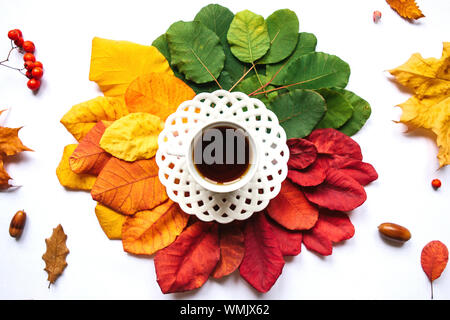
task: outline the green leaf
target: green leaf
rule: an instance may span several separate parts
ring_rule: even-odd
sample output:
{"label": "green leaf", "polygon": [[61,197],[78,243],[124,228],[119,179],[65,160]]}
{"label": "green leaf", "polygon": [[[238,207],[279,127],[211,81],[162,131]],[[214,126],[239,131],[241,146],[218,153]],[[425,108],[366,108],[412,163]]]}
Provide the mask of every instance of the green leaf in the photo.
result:
{"label": "green leaf", "polygon": [[266,23],[263,17],[255,14],[247,10],[245,10],[236,14],[232,21],[227,35],[227,39],[232,52],[241,62],[252,63],[266,54],[270,46],[270,40]]}
{"label": "green leaf", "polygon": [[282,9],[276,11],[269,16],[266,20],[271,45],[269,51],[257,62],[260,64],[270,64],[279,62],[289,56],[293,52],[296,47],[298,39],[299,23],[297,16],[294,12],[288,9]]}
{"label": "green leaf", "polygon": [[311,90],[298,89],[282,94],[281,94],[270,102],[269,108],[276,114],[281,125],[286,132],[288,139],[293,138],[302,138],[310,134],[314,128],[324,115],[326,111],[326,104],[324,98],[319,94]]}
{"label": "green leaf", "polygon": [[152,46],[156,47],[160,52],[168,61],[170,63],[171,58],[169,49],[166,37],[166,34],[162,34],[152,42]]}
{"label": "green leaf", "polygon": [[371,108],[369,103],[354,93],[350,91],[343,89],[334,89],[338,92],[343,95],[346,99],[352,106],[354,111],[351,118],[341,127],[338,130],[349,136],[351,136],[358,132],[364,125],[371,114]]}
{"label": "green leaf", "polygon": [[[244,93],[248,95],[261,87],[261,85],[255,73],[252,76],[248,77],[242,81],[236,86],[235,91],[239,91]],[[266,105],[268,105],[270,101],[278,95],[278,92],[274,91],[267,94],[261,94],[254,97],[260,100]],[[264,85],[266,83],[270,80],[267,76],[259,74],[260,78]],[[269,90],[274,88],[273,86],[269,86],[264,89]]]}
{"label": "green leaf", "polygon": [[275,64],[271,64],[266,66],[266,72],[268,76],[272,77],[284,66],[288,65],[289,61],[292,61],[301,56],[309,53],[314,52],[317,44],[317,39],[314,34],[310,33],[303,32],[298,34],[298,39],[296,47],[292,54],[287,58],[280,62]]}
{"label": "green leaf", "polygon": [[353,108],[351,104],[346,100],[344,96],[335,90],[331,89],[321,89],[316,91],[326,100],[327,110],[325,115],[315,128],[332,128],[336,129],[340,127],[349,120],[352,116],[353,112]]}
{"label": "green leaf", "polygon": [[172,65],[176,66],[181,73],[185,74],[186,79],[191,80],[198,84],[206,83],[214,80],[211,74],[217,79],[224,66],[225,55],[222,46],[218,37],[215,33],[198,21],[188,22],[179,21],[171,25],[167,31],[166,36],[170,52]]}
{"label": "green leaf", "polygon": [[294,60],[290,61],[288,65],[282,69],[272,83],[275,85],[289,85],[298,83],[297,85],[288,87],[290,90],[298,88],[315,89],[335,87],[339,88],[343,88],[347,85],[350,74],[350,68],[348,64],[336,56],[320,52],[314,52],[301,56]]}

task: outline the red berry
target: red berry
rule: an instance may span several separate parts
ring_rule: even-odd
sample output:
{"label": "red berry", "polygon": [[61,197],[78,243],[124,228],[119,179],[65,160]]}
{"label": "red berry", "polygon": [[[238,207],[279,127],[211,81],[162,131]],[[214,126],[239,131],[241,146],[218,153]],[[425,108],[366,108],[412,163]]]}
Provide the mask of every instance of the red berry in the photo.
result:
{"label": "red berry", "polygon": [[35,67],[35,63],[31,61],[25,61],[24,66],[28,71],[30,71]]}
{"label": "red berry", "polygon": [[35,61],[34,63],[34,67],[42,68],[43,70],[43,64],[39,61]]}
{"label": "red berry", "polygon": [[35,62],[36,60],[35,56],[33,55],[35,54],[30,53],[26,52],[28,53],[25,53],[23,57],[24,61],[28,61]]}
{"label": "red berry", "polygon": [[31,41],[26,41],[23,43],[23,47],[24,51],[32,53],[34,53],[35,49],[35,46],[33,42]]}
{"label": "red berry", "polygon": [[24,42],[24,39],[21,37],[17,38],[19,39],[14,40],[15,45],[19,47],[23,47],[22,46]]}
{"label": "red berry", "polygon": [[29,70],[28,70],[25,75],[28,76],[26,77],[30,79],[33,78],[32,72]]}
{"label": "red berry", "polygon": [[17,40],[20,36],[18,32],[16,31],[18,30],[10,30],[8,33],[8,38],[14,41],[15,40]]}
{"label": "red berry", "polygon": [[42,78],[43,74],[43,69],[38,67],[34,67],[32,70],[32,74],[33,78],[38,79],[38,80]]}
{"label": "red berry", "polygon": [[41,82],[38,80],[33,78],[31,79],[27,82],[27,85],[29,89],[34,91],[38,89],[39,89]]}
{"label": "red berry", "polygon": [[435,189],[437,189],[441,187],[441,181],[438,179],[433,179],[432,182],[432,187]]}
{"label": "red berry", "polygon": [[23,37],[23,35],[20,29],[14,29],[19,35],[19,37]]}

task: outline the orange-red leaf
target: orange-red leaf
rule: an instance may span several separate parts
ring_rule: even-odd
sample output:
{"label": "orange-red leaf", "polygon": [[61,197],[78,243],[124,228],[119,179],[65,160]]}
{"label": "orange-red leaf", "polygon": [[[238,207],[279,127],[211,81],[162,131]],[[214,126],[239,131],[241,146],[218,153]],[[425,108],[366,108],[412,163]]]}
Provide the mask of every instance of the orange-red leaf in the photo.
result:
{"label": "orange-red leaf", "polygon": [[263,293],[269,291],[281,274],[285,263],[279,245],[272,228],[263,212],[254,214],[252,218],[247,221],[244,233],[245,239],[245,254],[239,270],[242,277],[257,290]]}
{"label": "orange-red leaf", "polygon": [[289,148],[290,154],[289,158],[288,165],[290,169],[295,169],[299,170],[304,169],[313,164],[316,159],[317,155],[317,150],[313,143],[305,139],[300,139],[296,138],[294,139],[290,139],[286,142]]}
{"label": "orange-red leaf", "polygon": [[168,293],[181,292],[195,289],[201,287],[207,280],[219,261],[220,255],[220,251],[218,235],[218,227],[217,223],[196,222],[185,230],[171,245],[161,250],[156,254],[154,262],[157,277],[157,281],[163,293]]}
{"label": "orange-red leaf", "polygon": [[318,129],[314,131],[306,138],[314,144],[319,154],[337,155],[352,158],[358,160],[362,160],[362,155],[360,147],[355,141],[343,133],[334,129],[328,128],[324,129]]}
{"label": "orange-red leaf", "polygon": [[244,235],[241,228],[239,223],[231,223],[233,224],[220,225],[219,229],[220,247],[220,259],[217,265],[212,274],[212,277],[217,279],[228,275],[235,271],[240,265],[244,256],[245,249],[244,244]]}
{"label": "orange-red leaf", "polygon": [[124,251],[134,254],[141,254],[150,255],[170,245],[185,228],[189,218],[189,216],[181,210],[178,204],[170,200],[151,210],[146,210],[138,212],[134,215],[127,218],[122,228],[122,240]]}
{"label": "orange-red leaf", "polygon": [[100,140],[105,130],[109,124],[109,122],[100,121],[81,139],[79,144],[69,159],[70,168],[74,172],[80,174],[85,174],[98,175],[111,157],[108,153],[103,150],[99,145]]}
{"label": "orange-red leaf", "polygon": [[440,277],[440,276],[446,267],[448,260],[448,250],[446,246],[441,242],[436,240],[428,243],[423,249],[421,255],[421,263],[423,270],[426,274],[430,281],[433,281]]}
{"label": "orange-red leaf", "polygon": [[277,197],[271,200],[267,208],[267,212],[271,218],[287,229],[292,230],[304,230],[312,228],[315,224],[318,218],[318,211],[305,197],[302,191],[289,180],[285,180],[282,184],[281,190]]}
{"label": "orange-red leaf", "polygon": [[316,160],[315,162],[306,169],[302,170],[289,169],[287,177],[293,182],[298,185],[308,187],[312,186],[316,186],[320,184],[325,180],[326,176],[326,168],[322,166],[320,162]]}
{"label": "orange-red leaf", "polygon": [[131,215],[139,211],[152,209],[168,199],[164,187],[159,180],[158,175],[158,168],[154,158],[147,160],[142,160],[131,163],[115,158],[111,158],[100,173],[92,189],[91,194],[93,199],[115,210],[127,215]]}
{"label": "orange-red leaf", "polygon": [[298,255],[301,251],[302,237],[303,233],[300,231],[292,231],[284,228],[277,223],[270,219],[267,219],[272,227],[273,232],[275,237],[278,241],[279,247],[283,256],[294,256]]}
{"label": "orange-red leaf", "polygon": [[408,19],[418,19],[424,17],[425,17],[417,5],[415,1],[416,0],[386,0],[386,1],[391,7],[393,9],[401,16]]}

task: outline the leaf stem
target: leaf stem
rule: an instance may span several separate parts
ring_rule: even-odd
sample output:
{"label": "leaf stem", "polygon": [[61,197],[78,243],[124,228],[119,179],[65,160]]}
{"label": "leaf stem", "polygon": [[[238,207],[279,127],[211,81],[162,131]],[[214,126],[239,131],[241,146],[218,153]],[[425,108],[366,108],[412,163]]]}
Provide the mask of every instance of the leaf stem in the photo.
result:
{"label": "leaf stem", "polygon": [[194,51],[195,50],[191,49],[192,53],[194,54],[197,59],[202,65],[214,80],[221,90],[222,89],[223,89],[219,82],[218,81],[210,71],[200,58]]}
{"label": "leaf stem", "polygon": [[433,281],[430,281],[431,293],[431,300],[435,299],[434,298],[433,287]]}
{"label": "leaf stem", "polygon": [[264,91],[254,93],[250,94],[249,95],[249,96],[253,96],[261,94],[266,94],[271,92],[276,91],[287,88],[293,86],[301,84],[306,82],[308,81],[302,81],[295,83],[272,89]]}
{"label": "leaf stem", "polygon": [[262,90],[272,83],[272,82],[276,77],[282,69],[283,69],[287,62],[284,64],[283,64],[280,68],[270,80],[270,81],[266,83],[266,84],[259,88],[254,91],[255,92],[250,93],[250,96],[261,90]]}
{"label": "leaf stem", "polygon": [[254,65],[252,65],[252,67],[244,73],[241,77],[229,90],[230,93],[240,82],[241,82],[254,67]]}

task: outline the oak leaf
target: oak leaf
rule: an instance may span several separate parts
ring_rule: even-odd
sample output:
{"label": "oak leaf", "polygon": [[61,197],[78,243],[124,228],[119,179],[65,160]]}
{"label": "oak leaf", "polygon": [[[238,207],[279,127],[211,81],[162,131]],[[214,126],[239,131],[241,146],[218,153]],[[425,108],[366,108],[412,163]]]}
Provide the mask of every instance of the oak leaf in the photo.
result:
{"label": "oak leaf", "polygon": [[65,146],[62,158],[56,170],[57,177],[61,185],[69,189],[78,190],[91,190],[96,180],[96,177],[91,175],[74,173],[70,168],[69,159],[77,147],[77,144],[71,144],[66,146]]}
{"label": "oak leaf", "polygon": [[25,146],[23,144],[19,138],[18,133],[21,128],[14,128],[0,127],[0,155],[12,156],[17,154],[23,151],[33,151]]}
{"label": "oak leaf", "polygon": [[190,100],[195,96],[195,92],[180,79],[172,75],[161,73],[152,73],[140,76],[133,81],[127,89],[125,95],[126,104],[130,112],[146,112],[159,117],[164,121],[170,114],[174,113],[180,104],[185,101]]}
{"label": "oak leaf", "polygon": [[152,209],[168,199],[164,187],[159,180],[158,175],[158,169],[155,159],[137,161],[130,163],[113,157],[108,162],[100,173],[91,191],[92,198],[97,201],[119,212],[127,215],[131,215],[139,211]]}
{"label": "oak leaf", "polygon": [[60,121],[73,136],[79,141],[101,120],[112,121],[119,119],[129,113],[126,107],[123,97],[105,97],[101,96],[73,106],[67,113],[66,113]]}
{"label": "oak leaf", "polygon": [[126,41],[116,41],[95,37],[92,41],[92,45],[91,62],[89,76],[89,80],[96,82],[105,96],[122,96],[131,82],[139,76],[153,72],[164,73],[172,75],[173,73],[168,62],[156,47],[142,45]]}
{"label": "oak leaf", "polygon": [[95,208],[95,213],[101,227],[104,232],[109,239],[113,240],[117,239],[122,239],[122,227],[126,220],[126,216],[119,213],[105,206],[98,203]]}
{"label": "oak leaf", "polygon": [[104,132],[100,140],[100,147],[104,150],[117,158],[131,162],[133,161],[152,158],[156,153],[158,146],[158,134],[162,131],[164,124],[159,117],[153,115],[148,113],[139,112],[137,113],[132,113],[112,123]]}
{"label": "oak leaf", "polygon": [[401,16],[404,18],[409,19],[418,19],[424,17],[425,17],[417,5],[415,1],[416,0],[386,0],[386,1],[391,7],[393,9]]}
{"label": "oak leaf", "polygon": [[4,165],[3,160],[0,156],[0,189],[5,189],[10,187],[9,181],[11,178],[4,168]]}
{"label": "oak leaf", "polygon": [[169,199],[169,200],[151,210],[141,211],[132,216],[127,217],[122,229],[122,241],[124,250],[129,253],[141,255],[150,255],[166,247],[175,241],[176,237],[183,231],[187,224],[189,216],[181,210],[178,204]]}
{"label": "oak leaf", "polygon": [[111,123],[104,121],[100,121],[81,139],[79,144],[69,159],[70,168],[74,172],[80,174],[85,174],[98,175],[109,160],[111,156],[98,145],[105,130]]}
{"label": "oak leaf", "polygon": [[201,287],[207,280],[219,261],[220,255],[220,251],[218,235],[218,225],[214,223],[196,222],[190,226],[169,246],[159,251],[154,258],[157,281],[163,293],[181,292],[195,289]]}
{"label": "oak leaf", "polygon": [[66,245],[67,236],[65,233],[60,223],[55,229],[54,227],[51,237],[45,240],[47,249],[42,258],[46,264],[45,270],[48,274],[49,288],[52,283],[53,284],[62,273],[67,266],[66,257],[69,251]]}
{"label": "oak leaf", "polygon": [[445,269],[447,265],[448,261],[448,250],[446,246],[441,242],[436,240],[428,243],[423,249],[421,255],[421,263],[423,270],[427,276],[430,281],[431,285],[431,297],[433,300],[433,281],[440,277],[442,273]]}

